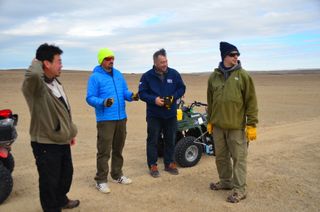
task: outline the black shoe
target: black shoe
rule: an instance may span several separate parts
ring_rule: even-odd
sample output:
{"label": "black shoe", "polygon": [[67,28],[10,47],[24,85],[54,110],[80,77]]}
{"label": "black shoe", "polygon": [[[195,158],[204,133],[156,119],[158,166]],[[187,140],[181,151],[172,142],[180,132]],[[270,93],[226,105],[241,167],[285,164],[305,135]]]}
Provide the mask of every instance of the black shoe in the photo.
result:
{"label": "black shoe", "polygon": [[79,200],[72,200],[68,199],[68,201],[66,205],[61,208],[66,209],[70,209],[75,208],[79,206],[80,202]]}
{"label": "black shoe", "polygon": [[150,175],[155,178],[159,177],[160,175],[159,171],[158,170],[157,165],[151,165],[150,168]]}
{"label": "black shoe", "polygon": [[173,162],[171,163],[170,164],[165,166],[165,171],[166,171],[173,175],[178,175],[179,173],[179,172],[176,166],[176,163]]}

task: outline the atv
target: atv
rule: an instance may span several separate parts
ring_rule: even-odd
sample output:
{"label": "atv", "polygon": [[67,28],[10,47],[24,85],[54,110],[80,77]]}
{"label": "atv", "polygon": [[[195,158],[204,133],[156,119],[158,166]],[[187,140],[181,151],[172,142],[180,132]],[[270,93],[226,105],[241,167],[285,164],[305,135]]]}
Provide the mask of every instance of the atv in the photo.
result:
{"label": "atv", "polygon": [[[178,112],[182,112],[182,117],[178,118],[177,123],[177,127],[175,148],[174,153],[175,161],[182,167],[191,167],[196,165],[200,160],[202,156],[202,152],[208,155],[215,155],[214,150],[214,142],[212,137],[207,131],[207,113],[201,113],[194,111],[194,107],[207,107],[207,104],[195,101],[189,106],[185,106],[184,100],[180,100],[180,102],[178,105]],[[158,156],[161,157],[163,156],[164,143],[162,134],[160,134],[158,145]]]}
{"label": "atv", "polygon": [[4,202],[10,194],[12,190],[13,185],[13,181],[11,173],[12,173],[14,168],[15,162],[14,164],[14,159],[11,153],[11,147],[12,143],[16,140],[17,136],[16,127],[18,120],[18,114],[12,114],[12,110],[6,109],[4,110],[0,110],[0,204]]}

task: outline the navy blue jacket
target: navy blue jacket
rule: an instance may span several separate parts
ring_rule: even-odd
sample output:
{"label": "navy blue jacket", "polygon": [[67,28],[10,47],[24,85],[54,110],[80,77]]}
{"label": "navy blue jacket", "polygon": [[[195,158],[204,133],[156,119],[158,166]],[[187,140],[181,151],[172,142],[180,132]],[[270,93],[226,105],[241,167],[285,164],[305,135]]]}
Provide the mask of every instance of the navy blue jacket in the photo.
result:
{"label": "navy blue jacket", "polygon": [[[147,117],[151,117],[162,118],[167,119],[176,116],[177,105],[175,104],[176,100],[180,98],[184,95],[186,87],[179,73],[175,70],[168,67],[167,72],[164,76],[164,80],[161,80],[159,75],[155,71],[155,66],[153,68],[142,75],[139,86],[139,95],[141,100],[147,102]],[[174,105],[173,103],[170,110],[166,109],[168,108],[156,106],[155,99],[158,97],[165,97],[168,96],[174,96]]]}

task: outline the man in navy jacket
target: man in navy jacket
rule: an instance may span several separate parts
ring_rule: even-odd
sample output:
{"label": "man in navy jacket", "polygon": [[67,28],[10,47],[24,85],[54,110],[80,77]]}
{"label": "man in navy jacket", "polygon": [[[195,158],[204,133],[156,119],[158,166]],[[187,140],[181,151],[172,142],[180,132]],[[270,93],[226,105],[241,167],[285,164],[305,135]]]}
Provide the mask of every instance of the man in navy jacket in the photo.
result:
{"label": "man in navy jacket", "polygon": [[168,67],[166,53],[165,49],[161,49],[153,54],[154,67],[142,75],[139,86],[139,98],[147,103],[147,114],[146,118],[147,124],[147,163],[152,177],[159,177],[160,175],[157,167],[158,151],[157,152],[158,141],[161,131],[164,137],[164,160],[165,170],[171,174],[177,175],[179,173],[174,160],[174,151],[176,135],[177,123],[176,116],[177,112],[176,100],[180,98],[184,95],[186,87],[179,73],[175,70]]}

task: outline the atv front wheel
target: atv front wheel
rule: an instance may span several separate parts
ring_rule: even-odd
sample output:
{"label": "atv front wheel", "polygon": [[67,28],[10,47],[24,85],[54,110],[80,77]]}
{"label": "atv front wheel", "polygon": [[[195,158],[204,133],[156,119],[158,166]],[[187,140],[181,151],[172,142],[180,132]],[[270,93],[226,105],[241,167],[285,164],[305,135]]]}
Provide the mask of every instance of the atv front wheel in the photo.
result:
{"label": "atv front wheel", "polygon": [[196,138],[192,136],[188,136],[180,139],[176,145],[175,150],[175,161],[182,167],[191,167],[197,164],[201,158],[203,150],[201,144],[195,143]]}
{"label": "atv front wheel", "polygon": [[0,161],[0,204],[4,202],[7,198],[11,192],[12,190],[13,184],[13,180],[10,172]]}

